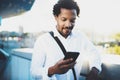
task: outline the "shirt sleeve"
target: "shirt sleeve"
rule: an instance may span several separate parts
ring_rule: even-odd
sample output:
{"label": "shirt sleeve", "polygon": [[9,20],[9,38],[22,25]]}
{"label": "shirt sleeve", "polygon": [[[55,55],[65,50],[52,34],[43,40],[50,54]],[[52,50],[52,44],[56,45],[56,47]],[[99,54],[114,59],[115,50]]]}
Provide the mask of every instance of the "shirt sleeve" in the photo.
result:
{"label": "shirt sleeve", "polygon": [[41,40],[42,39],[38,39],[35,43],[32,57],[31,66],[30,71],[33,78],[37,80],[56,80],[56,78],[54,74],[52,77],[48,77],[47,73],[48,75],[48,68],[50,67],[45,67],[46,55],[43,48],[44,48],[43,43]]}
{"label": "shirt sleeve", "polygon": [[95,50],[91,50],[90,56],[89,60],[90,58],[89,62],[90,68],[91,71],[92,67],[96,67],[101,73],[101,63],[102,65],[100,55],[99,51]]}
{"label": "shirt sleeve", "polygon": [[99,50],[97,50],[96,46],[90,41],[86,38],[85,37],[85,41],[84,39],[85,43],[84,46],[85,44],[85,48],[87,52],[86,56],[87,54],[89,61],[89,65],[91,71],[92,67],[96,67],[101,73],[101,66],[102,62],[101,64],[101,58]]}

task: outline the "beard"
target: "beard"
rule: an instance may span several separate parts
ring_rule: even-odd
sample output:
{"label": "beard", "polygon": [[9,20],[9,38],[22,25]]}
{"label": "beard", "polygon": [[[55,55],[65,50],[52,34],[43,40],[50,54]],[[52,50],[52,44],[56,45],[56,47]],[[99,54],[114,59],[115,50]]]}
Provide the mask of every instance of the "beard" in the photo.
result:
{"label": "beard", "polygon": [[68,29],[72,30],[73,28],[73,26],[69,26],[71,27],[66,27],[63,29]]}

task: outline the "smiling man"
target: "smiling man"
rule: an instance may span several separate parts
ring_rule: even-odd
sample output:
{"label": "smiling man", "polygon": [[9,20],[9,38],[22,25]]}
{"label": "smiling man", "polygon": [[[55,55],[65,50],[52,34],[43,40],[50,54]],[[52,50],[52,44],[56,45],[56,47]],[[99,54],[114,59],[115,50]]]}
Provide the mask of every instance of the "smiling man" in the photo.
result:
{"label": "smiling man", "polygon": [[61,8],[60,12],[61,12],[58,16],[56,15],[55,14],[55,18],[57,22],[57,26],[56,27],[58,31],[63,37],[67,38],[70,34],[75,24],[76,16],[77,16],[76,11],[77,10],[72,9],[72,10]]}
{"label": "smiling man", "polygon": [[[98,74],[101,70],[101,62],[99,53],[95,47],[82,33],[73,31],[73,29],[75,26],[75,21],[76,19],[79,15],[80,11],[79,7],[75,1],[73,0],[60,0],[54,5],[53,10],[53,14],[57,23],[54,30],[53,31],[53,36],[58,38],[62,43],[67,52],[79,52],[80,54],[75,62],[73,59],[74,58],[64,59],[65,54],[64,56],[63,52],[54,39],[49,33],[46,33],[39,37],[36,42],[34,46],[34,52],[32,58],[31,66],[31,70],[32,76],[38,80],[80,80],[80,74],[83,61],[83,56],[86,55],[93,58],[89,58],[90,63],[89,64],[90,71],[87,76],[86,80],[98,80]],[[70,53],[65,53],[68,54]]]}

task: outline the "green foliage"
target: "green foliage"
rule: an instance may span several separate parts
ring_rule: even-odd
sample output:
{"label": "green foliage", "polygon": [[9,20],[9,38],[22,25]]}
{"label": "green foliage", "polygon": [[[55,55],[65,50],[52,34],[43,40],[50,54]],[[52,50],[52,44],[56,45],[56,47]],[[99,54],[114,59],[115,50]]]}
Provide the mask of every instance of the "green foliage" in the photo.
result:
{"label": "green foliage", "polygon": [[96,45],[104,46],[102,47],[106,48],[106,52],[111,54],[115,54],[120,55],[120,33],[117,33],[111,36],[113,39],[113,41],[104,42],[100,42]]}
{"label": "green foliage", "polygon": [[120,33],[115,33],[117,34],[113,35],[113,38],[117,41],[119,42],[120,40]]}
{"label": "green foliage", "polygon": [[105,44],[109,44],[110,47],[114,47],[117,43],[118,42],[99,42],[97,45],[105,46]]}
{"label": "green foliage", "polygon": [[111,47],[107,48],[107,52],[110,53],[111,53],[115,54],[120,55],[120,46],[116,45],[113,47]]}

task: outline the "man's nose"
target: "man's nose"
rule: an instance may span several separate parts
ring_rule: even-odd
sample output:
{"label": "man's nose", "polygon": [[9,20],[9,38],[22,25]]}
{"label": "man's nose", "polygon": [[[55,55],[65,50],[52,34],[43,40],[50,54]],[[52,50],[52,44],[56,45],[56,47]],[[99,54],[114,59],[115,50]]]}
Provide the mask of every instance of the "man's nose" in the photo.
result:
{"label": "man's nose", "polygon": [[65,26],[67,27],[71,27],[72,26],[71,22],[67,21]]}

